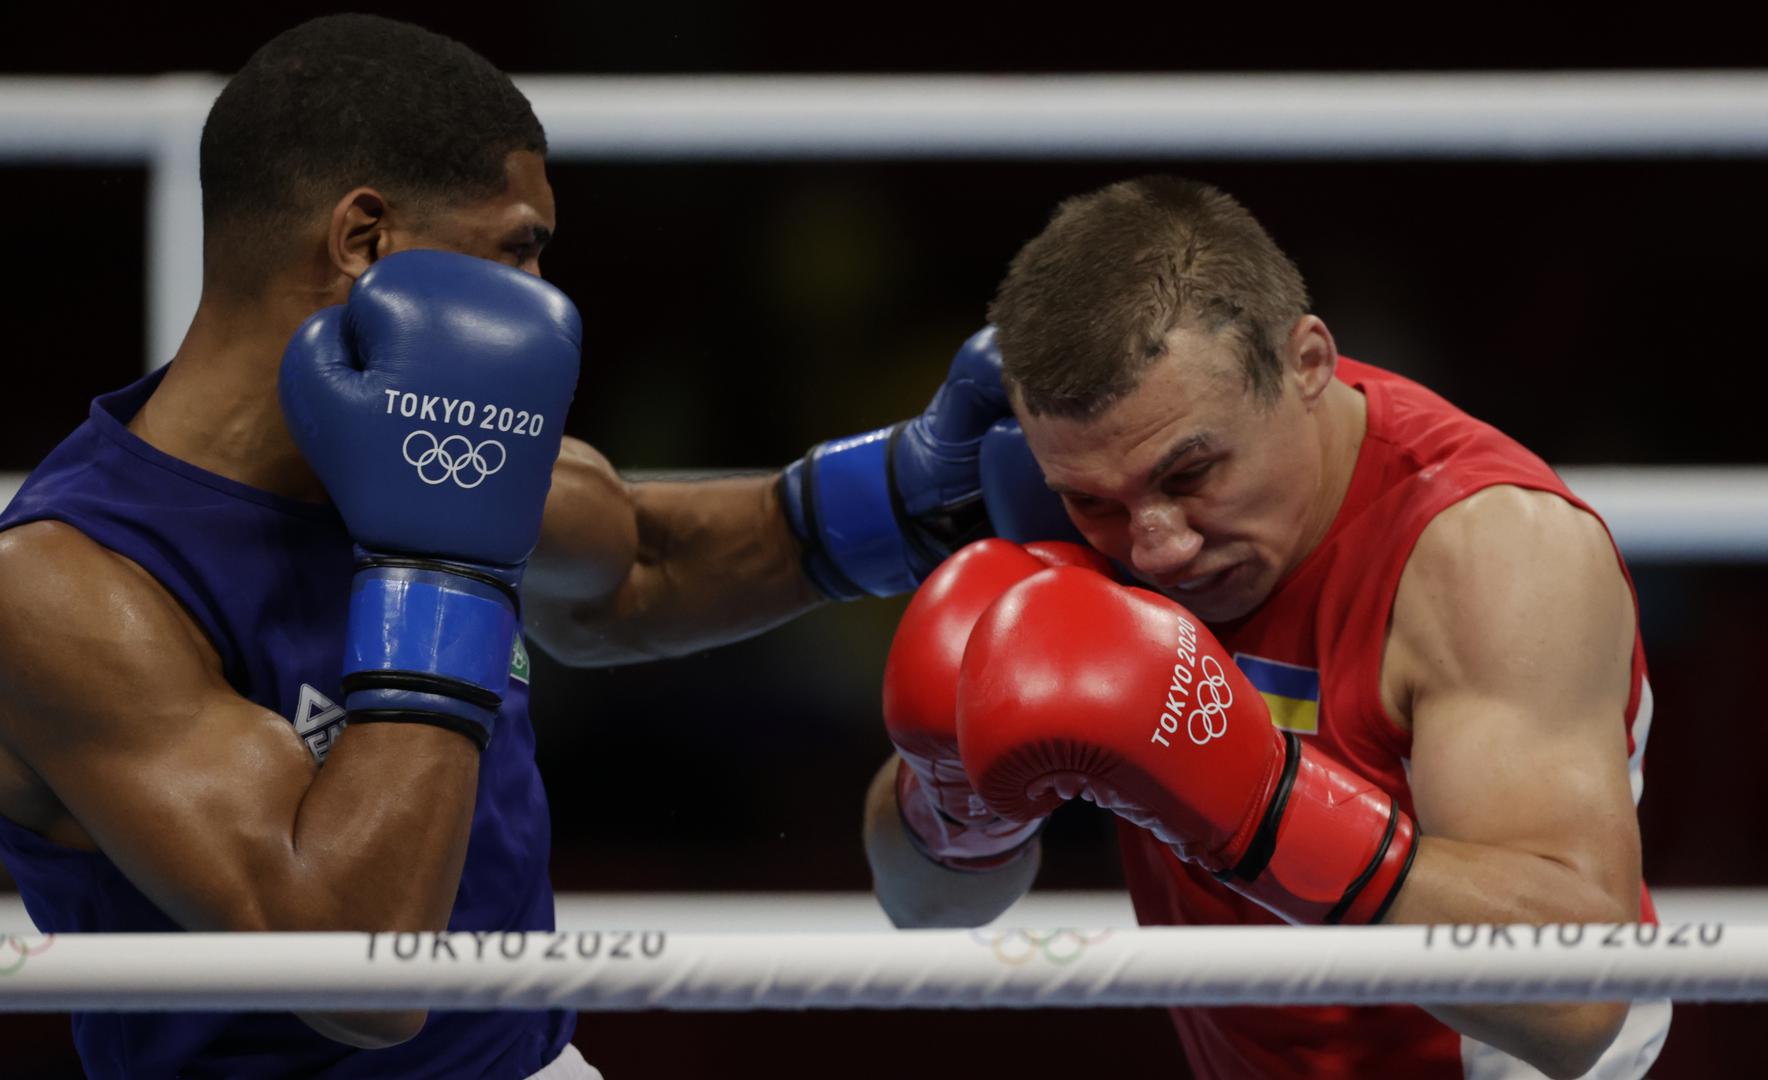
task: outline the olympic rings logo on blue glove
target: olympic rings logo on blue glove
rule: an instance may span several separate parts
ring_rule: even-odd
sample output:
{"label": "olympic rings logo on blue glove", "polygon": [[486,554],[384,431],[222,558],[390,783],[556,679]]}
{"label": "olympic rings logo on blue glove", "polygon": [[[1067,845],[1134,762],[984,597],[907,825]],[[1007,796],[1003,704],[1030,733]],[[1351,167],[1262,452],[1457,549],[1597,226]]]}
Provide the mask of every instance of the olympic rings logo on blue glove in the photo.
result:
{"label": "olympic rings logo on blue glove", "polygon": [[[402,445],[403,460],[415,467],[420,480],[429,485],[439,485],[450,480],[463,489],[475,488],[502,469],[507,460],[507,452],[502,443],[494,439],[488,439],[476,445],[464,435],[451,435],[440,440],[430,431],[419,429],[409,433]],[[414,456],[410,447],[419,439],[428,441],[430,445]],[[487,456],[487,449],[495,449],[496,459],[494,464]]]}

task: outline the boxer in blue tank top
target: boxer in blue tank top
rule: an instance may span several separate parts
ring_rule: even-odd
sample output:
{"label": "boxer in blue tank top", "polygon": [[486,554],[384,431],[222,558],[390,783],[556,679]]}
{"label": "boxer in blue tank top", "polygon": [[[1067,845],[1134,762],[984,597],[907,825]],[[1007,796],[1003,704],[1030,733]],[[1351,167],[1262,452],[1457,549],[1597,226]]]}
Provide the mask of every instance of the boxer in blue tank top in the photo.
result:
{"label": "boxer in blue tank top", "polygon": [[[581,337],[574,308],[537,277],[556,220],[539,122],[509,79],[464,46],[409,25],[369,16],[327,16],[281,34],[256,53],[215,102],[203,133],[204,292],[189,332],[167,369],[94,402],[90,415],[34,472],[0,523],[0,851],[40,929],[51,931],[550,929],[549,820],[528,713],[527,636],[568,665],[616,664],[696,651],[761,631],[827,600],[908,590],[960,542],[989,529],[980,453],[1007,409],[991,334],[966,342],[931,407],[913,421],[821,445],[777,476],[629,485],[587,444],[560,436]],[[556,1011],[432,1015],[413,1011],[363,1013],[79,1013],[73,1027],[86,1071],[97,1077],[594,1077],[571,1045],[572,1017]],[[1036,474],[1023,452],[994,458]]]}
{"label": "boxer in blue tank top", "polygon": [[[227,684],[243,698],[285,719],[317,766],[343,734],[347,722],[341,681],[353,559],[351,538],[333,507],[283,497],[210,473],[161,452],[130,432],[126,425],[160,383],[163,372],[94,402],[89,419],[42,463],[0,519],[0,528],[38,521],[61,522],[146,571],[189,615],[212,646]],[[447,1061],[460,1075],[525,1077],[560,1054],[572,1031],[569,1013],[465,1013],[432,1017],[417,1039],[366,1055],[316,1034],[287,1014],[77,1014],[75,1040],[92,1075],[383,1076],[422,1071],[426,1062]],[[549,929],[554,921],[547,867],[550,829],[527,716],[527,656],[519,642],[508,659],[510,682],[479,768],[465,865],[448,929]],[[179,928],[102,852],[66,847],[0,817],[0,859],[14,873],[33,921],[44,931],[159,931]]]}

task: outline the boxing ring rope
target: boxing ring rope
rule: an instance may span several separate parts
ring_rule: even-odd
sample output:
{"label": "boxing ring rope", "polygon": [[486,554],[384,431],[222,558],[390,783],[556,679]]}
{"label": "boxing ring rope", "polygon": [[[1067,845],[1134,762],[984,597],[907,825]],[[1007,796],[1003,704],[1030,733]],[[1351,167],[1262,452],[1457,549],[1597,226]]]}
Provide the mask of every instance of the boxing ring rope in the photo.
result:
{"label": "boxing ring rope", "polygon": [[[1768,155],[1768,73],[1593,72],[1321,75],[618,77],[518,76],[547,128],[553,159],[862,158],[1035,158],[1212,156],[1220,158],[1441,157],[1530,159],[1686,155],[1753,157]],[[176,74],[150,78],[0,78],[0,164],[147,165],[148,171],[148,365],[171,356],[197,303],[201,261],[197,144],[203,117],[223,81],[211,75]],[[1768,469],[1587,468],[1566,471],[1567,480],[1610,520],[1630,560],[1645,561],[1758,561],[1768,558]],[[0,505],[9,500],[22,476],[0,473]]]}
{"label": "boxing ring rope", "polygon": [[600,930],[429,934],[139,934],[10,936],[0,940],[0,1010],[319,1010],[423,1007],[452,1009],[563,1008],[604,1011],[1126,1007],[1251,1004],[1460,1004],[1606,1000],[1768,1001],[1768,928],[1712,922],[1663,925],[1437,926],[1333,928],[1259,927],[938,931],[873,934],[790,933],[730,934]]}
{"label": "boxing ring rope", "polygon": [[[554,159],[1089,157],[1113,156],[1550,158],[1653,155],[1760,156],[1768,153],[1768,72],[1594,72],[1322,75],[619,77],[518,76],[545,125]],[[0,78],[0,163],[145,164],[149,167],[148,365],[171,356],[196,305],[201,265],[197,142],[205,112],[224,81],[212,75],[176,74],[150,78]],[[1569,483],[1607,518],[1631,561],[1759,561],[1768,557],[1768,470],[1745,467],[1686,468],[1615,466],[1563,470]],[[0,473],[0,506],[9,501],[22,476]]]}
{"label": "boxing ring rope", "polygon": [[[1243,75],[517,77],[548,131],[551,158],[648,160],[794,158],[1392,158],[1547,159],[1683,155],[1758,157],[1768,154],[1768,71],[1718,73],[1673,72]],[[144,164],[149,168],[148,364],[171,357],[199,298],[201,254],[197,146],[202,121],[223,80],[210,75],[174,74],[151,78],[0,78],[0,163]]]}

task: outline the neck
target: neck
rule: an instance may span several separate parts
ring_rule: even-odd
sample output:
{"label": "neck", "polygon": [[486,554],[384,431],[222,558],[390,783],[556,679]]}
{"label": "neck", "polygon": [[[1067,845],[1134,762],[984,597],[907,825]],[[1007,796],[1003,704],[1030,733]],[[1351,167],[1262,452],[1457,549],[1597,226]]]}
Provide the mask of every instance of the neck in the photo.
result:
{"label": "neck", "polygon": [[263,490],[298,499],[323,501],[325,492],[290,436],[278,402],[277,375],[284,347],[304,318],[320,305],[311,294],[272,292],[248,302],[216,297],[206,291],[202,303],[160,386],[128,425],[131,432],[162,451],[211,472]]}
{"label": "neck", "polygon": [[1367,427],[1367,400],[1361,392],[1335,379],[1327,387],[1319,412],[1318,436],[1320,441],[1322,468],[1319,492],[1310,516],[1311,528],[1299,558],[1305,558],[1323,541],[1338,513],[1349,490]]}

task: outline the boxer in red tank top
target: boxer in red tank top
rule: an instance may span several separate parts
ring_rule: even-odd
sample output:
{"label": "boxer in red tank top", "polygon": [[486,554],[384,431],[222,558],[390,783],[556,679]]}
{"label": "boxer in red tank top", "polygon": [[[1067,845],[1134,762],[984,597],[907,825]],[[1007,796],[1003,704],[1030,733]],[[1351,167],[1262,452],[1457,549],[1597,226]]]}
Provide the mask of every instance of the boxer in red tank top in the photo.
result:
{"label": "boxer in red tank top", "polygon": [[[1441,512],[1496,484],[1552,494],[1587,513],[1592,513],[1541,460],[1497,430],[1466,415],[1419,384],[1371,366],[1340,357],[1336,378],[1364,395],[1366,428],[1347,491],[1326,535],[1250,616],[1211,627],[1273,709],[1273,722],[1301,735],[1392,794],[1404,811],[1416,816],[1408,779],[1413,733],[1393,719],[1383,698],[1382,664],[1396,592],[1417,539]],[[1294,1007],[1174,1009],[1174,1021],[1199,1076],[1277,1075],[1462,1077],[1478,1062],[1488,1069],[1511,1064],[1415,1007]],[[1281,918],[1176,857],[1148,831],[1119,821],[1126,877],[1140,922],[1151,925],[1277,924]],[[1651,706],[1643,649],[1635,630],[1625,711],[1619,715],[1635,791]],[[1637,1059],[1642,1046],[1662,1042],[1668,1007],[1643,1008],[1616,1057]],[[1654,922],[1649,895],[1641,888],[1641,916]]]}
{"label": "boxer in red tank top", "polygon": [[[1651,921],[1634,810],[1651,699],[1631,582],[1604,525],[1535,455],[1412,381],[1341,357],[1293,265],[1238,203],[1205,184],[1151,177],[1071,200],[1016,258],[991,310],[1022,435],[1085,541],[1129,572],[1138,590],[1077,567],[1007,573],[987,551],[942,567],[938,595],[963,598],[969,633],[959,661],[897,639],[892,676],[912,683],[904,658],[962,664],[955,681],[954,742],[979,807],[1022,822],[1079,793],[1118,811],[1125,869],[1140,922],[1159,924]],[[1668,1003],[1548,1006],[1174,1009],[1192,1071],[1203,1077],[1643,1076],[1668,1033]],[[882,784],[873,785],[866,839],[881,897],[914,889],[923,921],[985,921],[1019,896],[1036,862],[1033,830],[994,829],[987,863],[942,862],[936,874],[890,860]]]}

